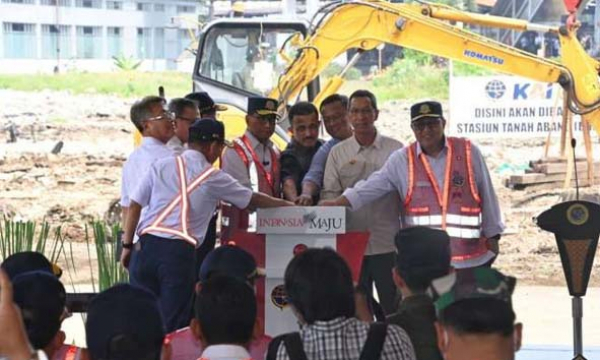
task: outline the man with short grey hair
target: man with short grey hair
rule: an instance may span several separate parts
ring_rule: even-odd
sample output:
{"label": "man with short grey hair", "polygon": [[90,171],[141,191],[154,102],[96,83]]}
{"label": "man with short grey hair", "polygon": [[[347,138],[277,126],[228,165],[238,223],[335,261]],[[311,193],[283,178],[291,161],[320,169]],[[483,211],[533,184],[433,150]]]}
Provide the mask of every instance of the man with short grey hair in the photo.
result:
{"label": "man with short grey hair", "polygon": [[175,153],[165,145],[171,138],[174,134],[172,125],[173,115],[165,109],[165,100],[157,96],[147,96],[133,105],[130,111],[131,121],[143,137],[140,146],[131,153],[124,165],[122,175],[121,194],[122,220],[124,225],[126,221],[130,200],[130,196],[136,188],[139,181],[150,167],[153,162],[157,159],[173,155]]}
{"label": "man with short grey hair", "polygon": [[197,103],[189,99],[183,98],[175,98],[170,101],[168,105],[168,110],[174,114],[175,119],[173,123],[174,136],[165,145],[178,154],[182,153],[185,150],[189,135],[189,128],[194,121],[200,116]]}

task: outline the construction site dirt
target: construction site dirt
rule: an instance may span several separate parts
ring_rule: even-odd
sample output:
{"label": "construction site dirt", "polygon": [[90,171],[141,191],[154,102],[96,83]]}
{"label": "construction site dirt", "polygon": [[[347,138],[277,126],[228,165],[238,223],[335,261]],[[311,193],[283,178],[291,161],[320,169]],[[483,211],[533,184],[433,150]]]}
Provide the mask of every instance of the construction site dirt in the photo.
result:
{"label": "construction site dirt", "polygon": [[[42,92],[34,93],[0,90],[0,127],[3,131],[0,137],[0,210],[5,216],[23,220],[48,221],[54,226],[62,225],[65,236],[71,243],[79,272],[71,274],[73,283],[88,283],[90,278],[88,249],[85,245],[85,225],[91,221],[106,219],[110,205],[119,198],[122,165],[133,148],[133,127],[129,120],[129,109],[134,100],[102,95],[74,95],[64,92]],[[574,188],[566,189],[558,182],[536,184],[516,190],[505,186],[506,178],[523,172],[527,165],[544,157],[546,138],[524,139],[473,139],[484,155],[494,183],[507,228],[500,244],[501,254],[495,264],[499,269],[517,277],[521,283],[533,285],[564,285],[564,280],[558,252],[553,235],[537,228],[534,217],[561,200],[574,198]],[[382,134],[393,137],[407,144],[414,140],[409,122],[409,101],[383,103],[376,125]],[[580,189],[581,195],[593,200],[598,197],[600,185]],[[591,279],[591,286],[600,286],[599,264],[596,260]],[[548,155],[558,157],[558,135],[553,140]],[[593,134],[595,155],[600,158],[597,135]],[[577,150],[580,157],[585,155],[582,148]]]}

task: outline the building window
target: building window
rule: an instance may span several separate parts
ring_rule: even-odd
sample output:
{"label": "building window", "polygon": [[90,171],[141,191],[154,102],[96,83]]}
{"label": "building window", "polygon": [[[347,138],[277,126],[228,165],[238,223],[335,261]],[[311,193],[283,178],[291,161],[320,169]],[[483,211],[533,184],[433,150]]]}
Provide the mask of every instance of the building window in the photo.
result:
{"label": "building window", "polygon": [[183,55],[187,48],[189,48],[191,44],[192,39],[191,41],[190,36],[188,30],[182,29],[178,29],[177,36],[178,52],[177,56],[179,57]]}
{"label": "building window", "polygon": [[165,5],[163,4],[155,4],[154,7],[154,11],[159,12],[164,12],[165,10]]}
{"label": "building window", "polygon": [[151,29],[149,28],[137,28],[137,57],[140,59],[146,59],[151,58],[152,53],[151,50],[151,40],[152,42]]}
{"label": "building window", "polygon": [[151,11],[151,4],[149,3],[145,3],[139,2],[136,4],[138,12],[139,11]]}
{"label": "building window", "polygon": [[186,6],[178,5],[177,8],[177,13],[195,13],[196,11],[196,7],[194,6]]}
{"label": "building window", "polygon": [[40,0],[40,5],[56,6],[67,7],[71,6],[71,0]]}
{"label": "building window", "polygon": [[35,24],[15,23],[3,23],[3,27],[4,33],[3,37],[4,49],[4,58],[36,58],[36,43]]}
{"label": "building window", "polygon": [[154,43],[154,58],[159,59],[165,58],[165,32],[163,28],[156,28],[155,30]]}
{"label": "building window", "polygon": [[76,7],[91,8],[101,8],[102,6],[102,0],[76,0],[75,5],[76,3]]}
{"label": "building window", "polygon": [[98,58],[102,58],[102,31],[101,27],[81,26],[77,26],[77,58],[87,59]]}
{"label": "building window", "polygon": [[121,1],[117,1],[107,0],[106,3],[106,8],[110,10],[122,10],[123,8],[123,4]]}
{"label": "building window", "polygon": [[34,4],[35,2],[35,0],[2,0],[2,3],[7,3],[24,4]]}
{"label": "building window", "polygon": [[123,47],[122,40],[123,28],[117,27],[108,27],[107,30],[108,52],[108,57],[119,57],[122,53],[122,45]]}
{"label": "building window", "polygon": [[42,58],[47,59],[67,59],[71,57],[71,40],[70,27],[63,25],[42,25]]}

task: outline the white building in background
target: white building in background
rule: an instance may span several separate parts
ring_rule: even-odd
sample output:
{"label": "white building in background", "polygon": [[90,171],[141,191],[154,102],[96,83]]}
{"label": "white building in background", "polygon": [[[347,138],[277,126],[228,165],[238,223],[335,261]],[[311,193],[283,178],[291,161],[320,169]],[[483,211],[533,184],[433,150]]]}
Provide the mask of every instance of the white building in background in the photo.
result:
{"label": "white building in background", "polygon": [[115,70],[113,57],[121,56],[142,60],[141,70],[176,70],[192,72],[195,57],[187,50],[192,44],[188,28],[194,29],[201,9],[197,0],[0,0],[0,73],[13,73],[52,72],[57,66],[60,71],[71,70],[100,72]]}

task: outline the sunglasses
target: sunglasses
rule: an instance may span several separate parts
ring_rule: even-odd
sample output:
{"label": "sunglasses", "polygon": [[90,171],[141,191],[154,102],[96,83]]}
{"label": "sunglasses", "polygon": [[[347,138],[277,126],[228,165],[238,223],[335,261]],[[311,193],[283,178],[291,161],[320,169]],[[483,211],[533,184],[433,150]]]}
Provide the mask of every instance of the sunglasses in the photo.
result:
{"label": "sunglasses", "polygon": [[440,119],[428,119],[426,120],[421,120],[412,124],[411,123],[411,128],[416,131],[424,131],[426,128],[431,129],[435,129],[441,125],[442,120]]}

